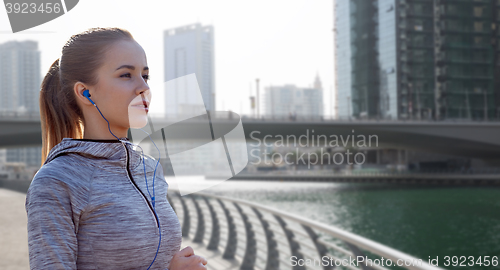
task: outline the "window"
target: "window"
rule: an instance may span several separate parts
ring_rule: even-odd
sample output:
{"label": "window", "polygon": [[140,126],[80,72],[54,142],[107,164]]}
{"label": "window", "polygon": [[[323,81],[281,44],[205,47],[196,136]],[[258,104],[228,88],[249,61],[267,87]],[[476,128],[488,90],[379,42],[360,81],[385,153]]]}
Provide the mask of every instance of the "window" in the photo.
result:
{"label": "window", "polygon": [[474,31],[477,32],[483,32],[483,23],[481,22],[474,22]]}
{"label": "window", "polygon": [[420,14],[422,14],[424,10],[422,4],[414,4],[413,6],[415,13]]}
{"label": "window", "polygon": [[458,6],[454,5],[453,5],[449,4],[451,5],[446,5],[447,9],[447,13],[451,15],[459,15],[459,10]]}
{"label": "window", "polygon": [[483,8],[481,7],[474,7],[474,8],[473,12],[475,17],[482,17],[483,15]]}

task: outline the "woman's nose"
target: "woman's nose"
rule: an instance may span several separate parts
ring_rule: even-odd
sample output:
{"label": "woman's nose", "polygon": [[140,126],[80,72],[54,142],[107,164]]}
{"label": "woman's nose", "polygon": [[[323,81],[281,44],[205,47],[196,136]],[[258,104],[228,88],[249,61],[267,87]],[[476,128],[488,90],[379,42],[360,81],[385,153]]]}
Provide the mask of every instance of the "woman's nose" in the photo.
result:
{"label": "woman's nose", "polygon": [[143,80],[141,84],[137,89],[137,94],[142,94],[147,95],[150,93],[146,93],[150,91],[149,85]]}
{"label": "woman's nose", "polygon": [[141,95],[142,99],[146,100],[146,101],[150,102],[151,92],[149,88],[148,89],[140,92],[139,94]]}

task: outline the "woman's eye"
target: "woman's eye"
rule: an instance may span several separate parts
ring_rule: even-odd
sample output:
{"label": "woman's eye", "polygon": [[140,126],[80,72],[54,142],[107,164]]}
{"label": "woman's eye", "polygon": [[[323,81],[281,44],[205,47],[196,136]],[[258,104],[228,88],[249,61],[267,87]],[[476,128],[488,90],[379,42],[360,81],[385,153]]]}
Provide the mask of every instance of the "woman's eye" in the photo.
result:
{"label": "woman's eye", "polygon": [[[131,76],[131,74],[129,73],[127,73],[120,76],[121,77],[125,77],[130,78]],[[150,75],[148,74],[146,75],[141,76],[146,80],[150,80]]]}

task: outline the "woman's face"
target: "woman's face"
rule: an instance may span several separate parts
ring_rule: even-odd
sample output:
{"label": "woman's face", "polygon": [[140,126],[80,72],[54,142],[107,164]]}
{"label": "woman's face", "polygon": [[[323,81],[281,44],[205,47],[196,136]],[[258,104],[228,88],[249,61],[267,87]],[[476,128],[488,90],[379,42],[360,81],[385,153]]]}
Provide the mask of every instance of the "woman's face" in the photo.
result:
{"label": "woman's face", "polygon": [[148,85],[149,70],[145,53],[141,46],[135,41],[118,41],[112,45],[105,55],[104,65],[97,70],[98,82],[95,86],[91,97],[111,125],[118,129],[141,128],[147,124],[147,115],[151,98],[151,92]]}

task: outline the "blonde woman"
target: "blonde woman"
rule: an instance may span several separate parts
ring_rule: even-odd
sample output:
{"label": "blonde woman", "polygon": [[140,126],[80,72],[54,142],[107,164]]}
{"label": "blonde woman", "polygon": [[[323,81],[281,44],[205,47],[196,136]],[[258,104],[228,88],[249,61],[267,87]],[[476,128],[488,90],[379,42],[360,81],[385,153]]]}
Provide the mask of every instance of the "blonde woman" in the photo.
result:
{"label": "blonde woman", "polygon": [[146,124],[149,102],[151,95],[148,84],[149,74],[145,52],[127,30],[118,28],[93,28],[72,36],[63,47],[61,57],[52,64],[41,85],[40,104],[43,143],[42,156],[42,165],[32,181],[26,197],[26,208],[28,219],[28,238],[30,265],[31,269],[147,269],[191,270],[206,269],[207,260],[195,254],[190,246],[179,251],[182,239],[179,220],[166,197],[168,185],[163,176],[163,172],[156,160],[144,155],[127,139],[127,130],[134,125],[141,127]]}

